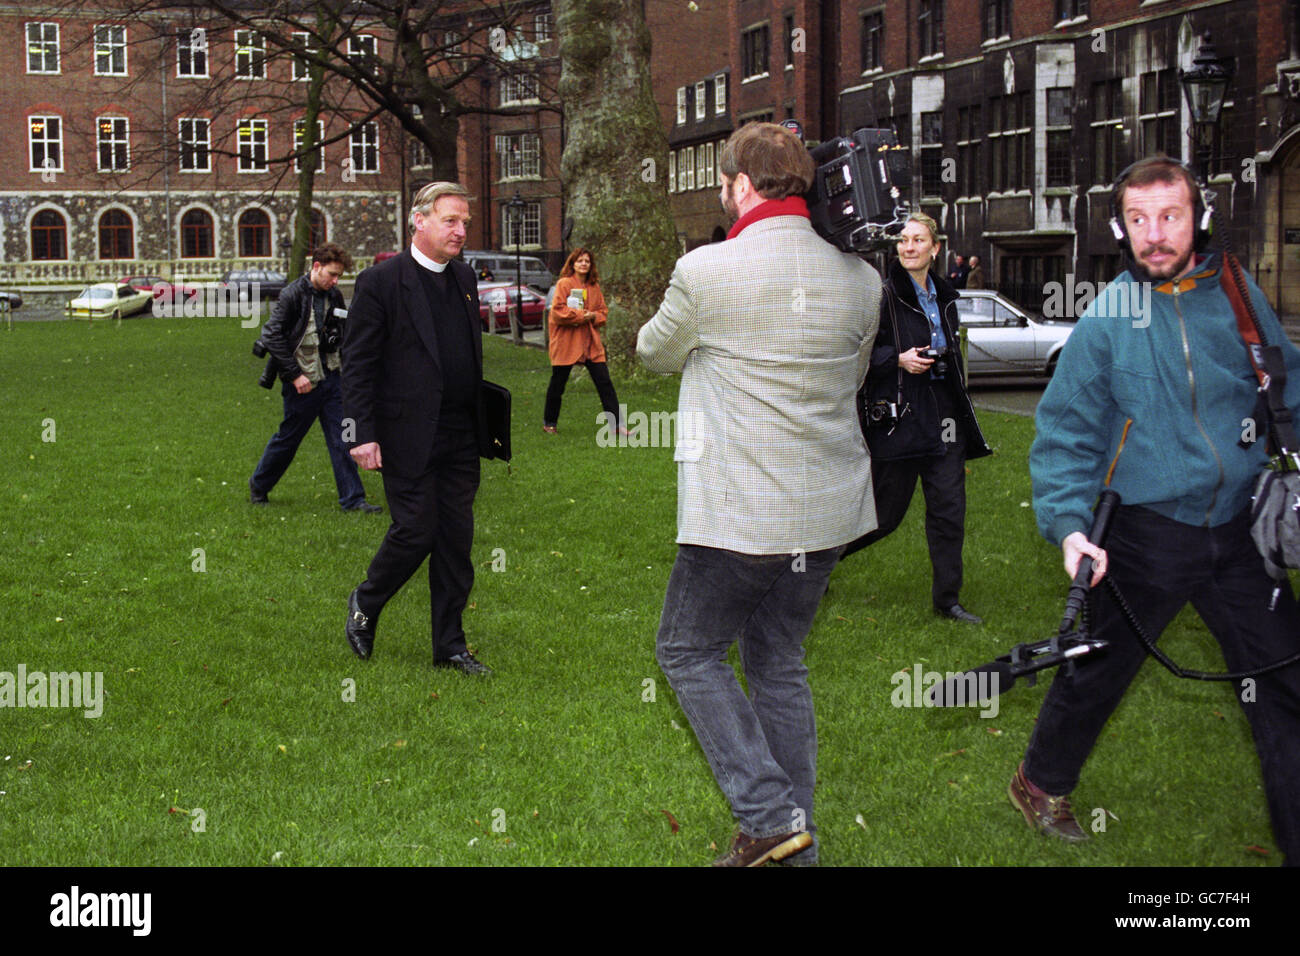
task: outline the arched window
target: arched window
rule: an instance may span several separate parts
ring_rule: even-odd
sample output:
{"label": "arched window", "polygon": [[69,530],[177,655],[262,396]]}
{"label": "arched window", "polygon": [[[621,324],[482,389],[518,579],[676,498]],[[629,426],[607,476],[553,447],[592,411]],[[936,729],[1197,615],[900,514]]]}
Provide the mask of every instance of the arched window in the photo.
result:
{"label": "arched window", "polygon": [[214,254],[214,233],[212,217],[203,209],[191,209],[185,213],[181,220],[181,254],[183,258],[212,258]]}
{"label": "arched window", "polygon": [[327,228],[327,223],[323,213],[318,208],[312,207],[310,215],[310,228],[309,251],[314,250],[324,243],[328,241]]}
{"label": "arched window", "polygon": [[133,259],[133,225],[128,213],[119,209],[111,209],[102,214],[99,221],[99,259],[104,260]]}
{"label": "arched window", "polygon": [[271,256],[271,233],[269,216],[261,209],[248,209],[238,219],[239,255],[246,258]]}
{"label": "arched window", "polygon": [[67,228],[65,219],[61,214],[53,210],[46,209],[39,212],[33,217],[31,225],[31,247],[33,260],[63,260],[67,258]]}

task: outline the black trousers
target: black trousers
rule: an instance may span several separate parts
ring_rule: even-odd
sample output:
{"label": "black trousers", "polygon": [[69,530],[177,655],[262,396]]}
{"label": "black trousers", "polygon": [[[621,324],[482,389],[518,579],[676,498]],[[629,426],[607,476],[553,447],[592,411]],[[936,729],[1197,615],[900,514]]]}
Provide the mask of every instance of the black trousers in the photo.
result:
{"label": "black trousers", "polygon": [[[612,415],[619,425],[623,424],[619,412],[619,403],[608,371],[607,362],[586,362],[586,367],[597,390],[604,411]],[[555,365],[553,369],[547,392],[544,413],[544,424],[553,426],[558,423],[562,397],[573,365]]]}
{"label": "black trousers", "polygon": [[428,557],[433,660],[444,660],[468,649],[461,619],[475,578],[471,555],[474,528],[473,503],[480,480],[480,463],[476,434],[472,426],[450,427],[442,424],[434,441],[432,457],[424,473],[414,478],[382,473],[392,523],[368,569],[366,581],[358,588],[357,598],[360,609],[375,621],[385,606]]}
{"label": "black trousers", "polygon": [[872,459],[873,492],[878,523],[878,528],[845,546],[844,557],[863,549],[893,532],[906,516],[919,477],[926,505],[925,527],[932,567],[932,600],[936,608],[947,608],[958,602],[963,579],[964,522],[966,509],[965,486],[965,441],[947,443],[945,454],[884,461]]}
{"label": "black trousers", "polygon": [[[1248,513],[1214,529],[1184,525],[1139,506],[1117,509],[1106,543],[1110,575],[1153,641],[1189,601],[1218,641],[1229,671],[1245,671],[1300,652],[1300,613],[1289,587],[1284,585],[1274,610],[1268,608],[1274,586],[1250,537]],[[1072,675],[1058,672],[1043,702],[1025,757],[1025,776],[1051,795],[1070,794],[1100,734],[1147,655],[1104,583],[1089,601],[1093,634],[1110,642],[1108,649],[1078,664]],[[1275,838],[1289,865],[1300,865],[1300,664],[1255,678],[1253,687],[1233,686],[1250,724],[1260,762]],[[1162,673],[1168,692],[1197,693],[1195,688]],[[1212,767],[1214,740],[1205,740],[1207,770]],[[1250,790],[1249,781],[1226,782],[1236,790]]]}

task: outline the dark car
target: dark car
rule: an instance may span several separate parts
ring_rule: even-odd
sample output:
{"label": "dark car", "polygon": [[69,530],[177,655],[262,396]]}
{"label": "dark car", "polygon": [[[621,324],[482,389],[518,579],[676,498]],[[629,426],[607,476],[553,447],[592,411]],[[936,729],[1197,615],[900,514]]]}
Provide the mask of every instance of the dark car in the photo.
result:
{"label": "dark car", "polygon": [[[509,331],[510,326],[508,309],[515,309],[517,301],[517,287],[514,283],[500,282],[478,284],[481,320],[484,330]],[[527,285],[522,287],[523,305],[521,329],[536,329],[542,327],[546,314],[545,298]]]}
{"label": "dark car", "polygon": [[201,293],[199,287],[183,282],[173,283],[159,276],[127,276],[118,280],[119,284],[125,284],[138,291],[148,291],[157,299],[172,301],[177,298],[189,299]]}
{"label": "dark car", "polygon": [[0,291],[0,311],[13,311],[19,309],[23,302],[22,295],[16,292],[8,292]]}
{"label": "dark car", "polygon": [[233,289],[240,300],[258,301],[277,298],[287,284],[287,279],[285,273],[264,269],[229,270],[220,278],[220,287],[224,289]]}

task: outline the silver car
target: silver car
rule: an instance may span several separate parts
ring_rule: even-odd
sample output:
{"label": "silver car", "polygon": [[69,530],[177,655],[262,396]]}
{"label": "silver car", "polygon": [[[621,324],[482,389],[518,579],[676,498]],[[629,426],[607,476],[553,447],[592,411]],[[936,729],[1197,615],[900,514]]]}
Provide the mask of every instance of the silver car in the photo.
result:
{"label": "silver car", "polygon": [[970,376],[985,375],[1052,376],[1060,350],[1074,327],[1074,321],[1048,321],[1029,314],[993,290],[963,290],[956,304],[960,323],[967,331],[967,350],[968,368]]}

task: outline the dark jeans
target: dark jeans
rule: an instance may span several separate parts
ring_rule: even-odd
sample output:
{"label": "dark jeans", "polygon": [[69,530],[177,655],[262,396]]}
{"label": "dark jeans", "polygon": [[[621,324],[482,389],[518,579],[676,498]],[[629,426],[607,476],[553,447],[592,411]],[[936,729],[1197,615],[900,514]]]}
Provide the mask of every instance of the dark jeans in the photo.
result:
{"label": "dark jeans", "polygon": [[392,523],[367,571],[367,577],[357,590],[358,606],[375,621],[384,607],[428,557],[433,660],[444,660],[468,649],[461,619],[475,578],[471,554],[474,529],[473,504],[480,478],[480,464],[476,434],[472,427],[454,428],[442,424],[434,441],[432,455],[426,471],[415,478],[382,472]]}
{"label": "dark jeans", "polygon": [[[745,833],[756,838],[803,829],[813,832],[813,802],[817,748],[814,714],[802,643],[809,632],[828,579],[839,557],[839,547],[802,555],[750,555],[699,546],[681,545],[669,579],[657,642],[657,658],[695,732],[716,779]],[[727,657],[729,647],[737,641],[749,692],[747,698]],[[800,855],[802,863],[815,860],[816,846]]]}
{"label": "dark jeans", "polygon": [[315,422],[319,420],[331,461],[340,505],[346,509],[354,508],[365,502],[365,491],[342,435],[341,375],[332,371],[308,393],[299,395],[290,383],[284,383],[282,388],[284,415],[281,425],[268,443],[252,477],[251,484],[259,493],[268,494],[278,482],[291,463],[300,444]]}
{"label": "dark jeans", "polygon": [[[1153,641],[1189,600],[1217,640],[1229,671],[1247,671],[1300,651],[1300,613],[1288,585],[1283,587],[1274,611],[1267,608],[1274,586],[1250,537],[1247,513],[1212,530],[1181,524],[1141,507],[1121,507],[1114,517],[1106,546],[1111,577]],[[1049,794],[1064,795],[1075,789],[1082,768],[1103,729],[1147,655],[1103,583],[1090,601],[1094,635],[1110,642],[1108,649],[1078,665],[1073,675],[1058,673],[1045,697],[1025,758],[1025,776]],[[1233,686],[1251,727],[1260,762],[1275,838],[1290,865],[1300,864],[1300,664],[1256,678],[1252,695],[1239,683]],[[1195,693],[1189,686],[1172,687],[1173,676],[1162,674],[1169,692]],[[1207,750],[1216,744],[1206,739]]]}
{"label": "dark jeans", "polygon": [[932,600],[935,607],[945,609],[958,602],[963,580],[964,521],[966,508],[965,487],[965,442],[958,440],[947,445],[945,454],[884,461],[872,460],[873,489],[878,527],[845,547],[844,557],[863,549],[894,531],[906,515],[919,477],[926,505],[925,528],[933,572],[932,585]]}
{"label": "dark jeans", "polygon": [[[603,362],[587,362],[586,367],[597,390],[604,411],[613,416],[618,425],[622,425],[619,414],[619,406],[617,396],[609,374],[607,364]],[[570,373],[573,366],[557,365],[553,369],[547,392],[544,413],[544,424],[553,426],[558,423],[562,398]]]}

